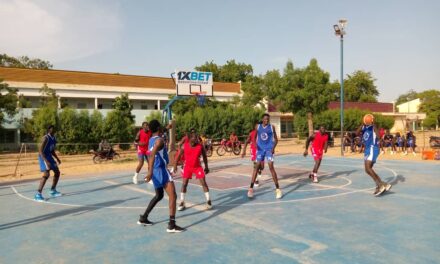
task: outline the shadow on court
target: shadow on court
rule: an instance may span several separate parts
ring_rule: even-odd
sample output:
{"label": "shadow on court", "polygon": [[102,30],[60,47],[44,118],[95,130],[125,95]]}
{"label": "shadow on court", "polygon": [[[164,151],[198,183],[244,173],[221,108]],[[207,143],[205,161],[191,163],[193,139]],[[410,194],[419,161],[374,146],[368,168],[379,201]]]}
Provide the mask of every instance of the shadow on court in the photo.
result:
{"label": "shadow on court", "polygon": [[123,200],[116,200],[100,203],[94,204],[78,207],[67,209],[61,210],[56,212],[34,217],[13,222],[0,225],[0,230],[10,229],[13,228],[36,223],[68,215],[72,215],[80,213],[87,213],[101,209],[104,207],[112,206],[123,203],[127,201],[135,199],[136,198],[131,198]]}

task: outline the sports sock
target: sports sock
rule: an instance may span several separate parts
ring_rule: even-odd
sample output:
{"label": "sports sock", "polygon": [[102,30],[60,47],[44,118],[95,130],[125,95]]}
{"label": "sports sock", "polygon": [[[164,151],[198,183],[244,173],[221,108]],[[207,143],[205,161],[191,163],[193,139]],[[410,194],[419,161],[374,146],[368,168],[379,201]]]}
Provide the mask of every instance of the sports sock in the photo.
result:
{"label": "sports sock", "polygon": [[181,192],[180,197],[181,201],[184,202],[185,198],[185,193]]}
{"label": "sports sock", "polygon": [[210,195],[209,192],[206,192],[204,193],[207,201],[211,200],[210,199]]}
{"label": "sports sock", "polygon": [[134,175],[136,177],[138,177],[138,173],[136,171]]}
{"label": "sports sock", "polygon": [[173,227],[175,226],[175,216],[171,216],[171,214],[169,220],[169,225]]}

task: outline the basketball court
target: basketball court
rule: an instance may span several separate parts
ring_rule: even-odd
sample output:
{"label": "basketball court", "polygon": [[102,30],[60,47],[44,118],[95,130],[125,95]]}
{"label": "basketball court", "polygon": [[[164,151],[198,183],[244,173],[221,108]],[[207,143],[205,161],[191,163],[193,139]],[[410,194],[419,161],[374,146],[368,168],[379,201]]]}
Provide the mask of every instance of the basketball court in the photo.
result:
{"label": "basketball court", "polygon": [[[275,199],[274,187],[267,167],[263,172],[263,184],[255,190],[255,197],[249,200],[246,195],[252,169],[249,159],[238,158],[210,163],[211,172],[207,176],[214,208],[205,211],[203,190],[194,179],[188,189],[186,211],[177,212],[177,223],[188,230],[179,234],[166,234],[168,215],[168,199],[162,200],[148,218],[156,224],[146,227],[135,224],[155,192],[151,184],[132,185],[132,168],[125,172],[68,179],[61,179],[58,188],[64,195],[41,203],[35,202],[33,198],[38,181],[0,186],[0,201],[2,206],[0,222],[1,263],[70,263],[79,261],[101,263],[356,263],[436,263],[440,258],[437,245],[440,241],[440,181],[438,177],[439,165],[432,163],[389,161],[379,161],[375,168],[381,178],[393,184],[391,192],[381,197],[373,197],[374,182],[363,172],[363,162],[359,159],[325,157],[322,164],[320,181],[317,185],[310,182],[308,174],[313,165],[313,159],[295,155],[281,155],[276,157],[275,163],[284,197],[280,200]],[[176,177],[176,187],[179,195],[180,187],[180,178]],[[43,191],[46,197],[49,187]]]}

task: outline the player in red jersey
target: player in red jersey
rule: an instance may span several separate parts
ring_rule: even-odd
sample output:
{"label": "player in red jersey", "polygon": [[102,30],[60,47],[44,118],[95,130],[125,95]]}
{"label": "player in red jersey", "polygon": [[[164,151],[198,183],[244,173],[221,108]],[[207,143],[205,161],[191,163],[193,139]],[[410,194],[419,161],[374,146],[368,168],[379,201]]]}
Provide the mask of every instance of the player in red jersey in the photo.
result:
{"label": "player in red jersey", "polygon": [[[205,178],[205,174],[209,173],[208,163],[206,154],[205,149],[199,142],[199,137],[193,129],[189,135],[189,142],[184,143],[181,147],[181,150],[178,158],[184,154],[185,158],[184,167],[182,171],[182,176],[183,180],[181,190],[181,199],[178,208],[179,212],[185,209],[185,197],[189,180],[192,179],[192,175],[195,174],[203,188],[206,200],[206,208],[211,210],[212,206],[209,193],[209,188],[206,182]],[[202,155],[205,169],[203,169],[200,163],[200,157]],[[174,171],[177,172],[177,163],[174,166]]]}
{"label": "player in red jersey", "polygon": [[[256,125],[257,127],[258,121],[254,123],[254,128],[249,134],[245,142],[243,152],[241,156],[243,158],[246,154],[247,145],[250,144],[251,156],[251,160],[253,163],[255,169],[257,166],[256,158],[257,156],[257,149],[256,136],[257,130],[255,129]],[[255,186],[258,187],[259,185],[259,178],[261,177],[261,173],[264,168],[264,162],[262,162],[260,167],[258,173],[259,174],[257,179],[255,182]]]}
{"label": "player in red jersey", "polygon": [[328,135],[325,130],[324,126],[320,126],[319,130],[314,132],[314,134],[307,139],[305,151],[303,155],[304,155],[305,158],[308,154],[308,149],[310,142],[312,142],[311,151],[313,158],[314,156],[315,164],[312,172],[309,176],[309,178],[312,178],[314,183],[318,183],[318,180],[317,173],[320,166],[323,155],[323,153],[327,153],[328,141]]}
{"label": "player in red jersey", "polygon": [[148,126],[148,122],[142,122],[142,127],[137,134],[135,138],[135,145],[137,145],[137,149],[138,163],[135,173],[132,180],[134,184],[138,184],[138,175],[140,171],[143,166],[145,159],[148,163],[148,158],[149,152],[148,148],[149,140],[150,139],[152,134]]}

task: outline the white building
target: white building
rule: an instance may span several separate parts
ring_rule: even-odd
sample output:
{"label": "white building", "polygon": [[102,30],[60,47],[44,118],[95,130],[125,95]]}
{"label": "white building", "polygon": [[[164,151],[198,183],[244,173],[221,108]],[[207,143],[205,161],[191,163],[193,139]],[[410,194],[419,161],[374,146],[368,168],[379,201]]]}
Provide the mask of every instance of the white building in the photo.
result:
{"label": "white building", "polygon": [[[20,120],[31,117],[32,113],[39,105],[40,96],[39,89],[45,85],[55,90],[61,101],[75,109],[99,110],[104,116],[111,110],[113,99],[127,92],[133,104],[133,109],[132,113],[135,117],[135,125],[139,126],[151,112],[163,109],[171,96],[176,94],[175,86],[173,80],[169,78],[115,74],[58,70],[43,70],[0,67],[0,79],[11,87],[18,89],[18,94],[24,96],[31,104],[30,108],[20,109],[16,117],[9,123],[3,123],[4,129],[0,144],[4,146],[8,143],[12,147],[20,143]],[[214,82],[213,89],[215,98],[220,101],[225,101],[240,93],[240,83],[228,83]]]}

